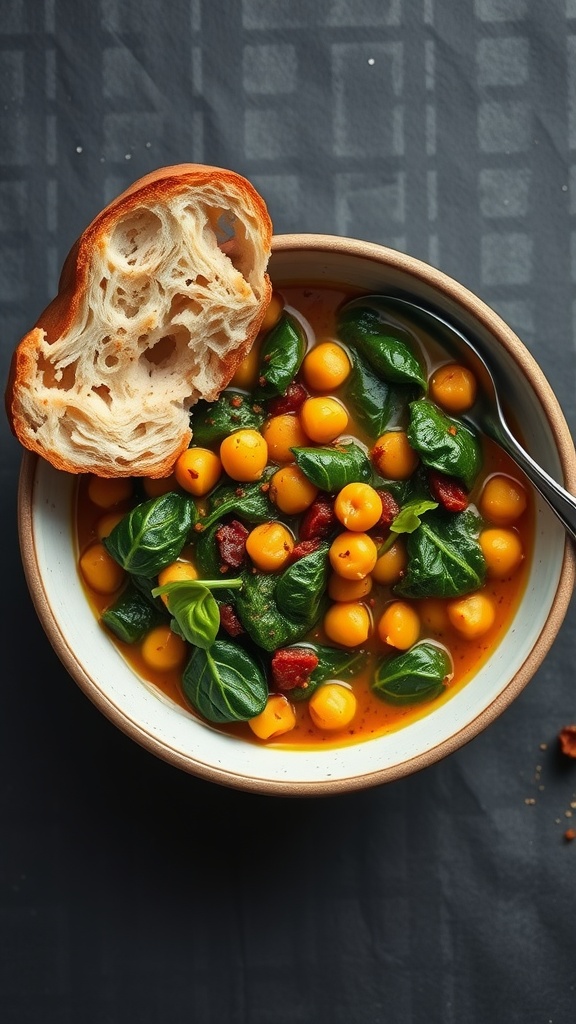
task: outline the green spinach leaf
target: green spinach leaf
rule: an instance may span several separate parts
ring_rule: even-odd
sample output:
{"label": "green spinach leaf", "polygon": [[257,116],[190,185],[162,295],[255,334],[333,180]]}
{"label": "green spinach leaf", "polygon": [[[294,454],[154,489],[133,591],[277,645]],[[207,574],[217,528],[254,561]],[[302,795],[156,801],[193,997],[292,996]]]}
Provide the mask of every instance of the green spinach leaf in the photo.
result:
{"label": "green spinach leaf", "polygon": [[457,597],[475,590],[483,584],[486,570],[484,556],[478,539],[482,522],[477,513],[470,508],[460,513],[449,513],[442,509],[429,512],[414,533],[409,535],[407,541],[408,562],[405,574],[393,590],[398,595],[411,598],[438,597]]}
{"label": "green spinach leaf", "polygon": [[209,447],[220,444],[224,438],[238,429],[245,428],[258,430],[264,421],[265,410],[249,396],[241,392],[226,389],[215,402],[210,403],[200,400],[191,411],[191,426],[194,444]]}
{"label": "green spinach leaf", "polygon": [[191,644],[207,649],[214,643],[220,626],[220,613],[218,604],[211,591],[220,589],[233,590],[243,585],[240,578],[230,579],[174,581],[156,588],[152,592],[154,597],[167,595],[168,609],[173,616],[181,636]]}
{"label": "green spinach leaf", "polygon": [[370,461],[362,449],[354,441],[325,447],[295,447],[291,449],[298,466],[309,480],[319,488],[327,492],[338,491],[348,483],[357,482],[371,482],[373,476]]}
{"label": "green spinach leaf", "polygon": [[365,655],[364,651],[357,649],[340,649],[314,643],[307,643],[297,645],[312,650],[318,657],[319,663],[310,675],[307,687],[294,687],[288,694],[290,700],[297,702],[309,699],[321,683],[329,679],[339,679],[344,680],[353,675],[354,671],[359,667]]}
{"label": "green spinach leaf", "polygon": [[259,665],[242,647],[224,640],[216,640],[209,649],[196,647],[184,671],[182,683],[185,697],[195,709],[209,721],[219,723],[250,720],[264,709],[268,694],[268,689],[264,675]]}
{"label": "green spinach leaf", "polygon": [[435,404],[425,399],[421,399],[410,404],[410,422],[407,433],[410,444],[418,453],[423,463],[427,466],[462,480],[468,490],[472,487],[482,464],[482,455],[480,443],[475,433],[457,419],[446,416]]}
{"label": "green spinach leaf", "polygon": [[307,344],[304,330],[296,318],[285,312],[275,326],[267,335],[262,346],[259,367],[259,384],[255,391],[255,397],[262,400],[285,394],[289,386],[299,369],[305,355]]}
{"label": "green spinach leaf", "polygon": [[188,538],[189,533],[197,518],[196,507],[192,499],[175,492],[169,492],[138,505],[119,522],[103,542],[110,555],[129,573],[145,577],[154,577],[167,565],[177,558]]}
{"label": "green spinach leaf", "polygon": [[446,650],[439,645],[423,641],[402,654],[391,658],[383,659],[378,665],[372,687],[373,694],[383,700],[396,705],[412,704],[432,700],[437,697],[444,691],[446,682],[452,672],[451,660]]}
{"label": "green spinach leaf", "polygon": [[355,420],[365,431],[370,438],[377,439],[391,426],[397,424],[401,419],[410,402],[415,396],[413,388],[405,385],[391,385],[376,373],[358,350],[351,349],[352,371],[346,384],[346,395],[347,403],[353,412]]}
{"label": "green spinach leaf", "polygon": [[425,390],[426,379],[419,361],[414,354],[415,340],[409,331],[392,322],[384,303],[379,296],[368,296],[348,303],[340,310],[337,323],[337,333],[350,347],[358,349],[373,368],[384,380],[406,384],[413,384]]}
{"label": "green spinach leaf", "polygon": [[231,513],[241,517],[249,523],[259,523],[267,521],[275,507],[271,505],[266,492],[263,488],[263,480],[249,483],[230,483],[226,482],[218,486],[209,497],[208,514],[199,521],[205,529],[226,515]]}
{"label": "green spinach leaf", "polygon": [[283,615],[298,619],[304,619],[308,622],[317,618],[322,598],[326,589],[329,570],[328,552],[329,544],[322,544],[317,550],[297,560],[282,573],[278,580],[275,592],[275,599],[279,610]]}
{"label": "green spinach leaf", "polygon": [[129,580],[128,584],[114,603],[104,610],[101,617],[101,621],[117,638],[126,643],[133,644],[139,642],[148,632],[166,618],[141,592],[135,584],[133,580]]}

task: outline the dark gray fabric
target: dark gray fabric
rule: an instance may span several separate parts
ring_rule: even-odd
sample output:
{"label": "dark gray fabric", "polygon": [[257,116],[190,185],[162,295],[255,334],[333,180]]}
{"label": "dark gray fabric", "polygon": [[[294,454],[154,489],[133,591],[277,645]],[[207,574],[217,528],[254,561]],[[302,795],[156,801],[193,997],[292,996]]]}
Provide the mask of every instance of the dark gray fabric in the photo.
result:
{"label": "dark gray fabric", "polygon": [[[116,732],[71,682],[41,631],[25,587],[17,546],[15,503],[20,451],[2,422],[3,660],[0,724],[0,1007],[6,1024],[153,1024],[192,1021],[196,1024],[565,1024],[576,1019],[576,844],[563,841],[563,832],[576,821],[576,764],[563,763],[555,746],[558,729],[576,717],[574,608],[540,671],[519,699],[490,729],[441,764],[396,784],[327,800],[280,800],[227,791],[179,773]],[[576,132],[576,1],[568,0],[234,0],[3,0],[0,4],[0,279],[2,380],[14,346],[55,291],[60,266],[71,243],[103,203],[146,170],[183,159],[229,166],[252,179],[267,200],[277,231],[322,231],[376,240],[430,261],[475,291],[508,320],[540,362],[575,428]]]}

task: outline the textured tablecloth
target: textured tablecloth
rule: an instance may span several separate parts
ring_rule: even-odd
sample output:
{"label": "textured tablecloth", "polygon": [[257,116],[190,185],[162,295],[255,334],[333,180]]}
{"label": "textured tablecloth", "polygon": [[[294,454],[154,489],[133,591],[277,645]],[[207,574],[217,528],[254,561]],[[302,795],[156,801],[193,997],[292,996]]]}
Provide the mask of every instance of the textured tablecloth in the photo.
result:
{"label": "textured tablecloth", "polygon": [[[182,1021],[197,1024],[563,1024],[576,1019],[576,846],[562,837],[576,821],[576,765],[558,756],[558,728],[576,718],[576,633],[573,607],[543,667],[512,707],[489,729],[447,760],[401,782],[346,796],[297,800],[263,797],[227,790],[178,772],[118,733],[83,696],[57,660],[36,618],[19,563],[15,504],[20,451],[3,422],[0,471],[3,567],[0,730],[0,1015],[7,1024],[168,1024]],[[576,198],[576,0],[119,0],[0,0],[0,337],[3,381],[13,347],[54,293],[62,260],[77,235],[108,199],[148,169],[183,159],[228,166],[248,176],[266,198],[277,231],[319,231],[375,240],[429,261],[475,291],[505,318],[540,362],[572,427],[576,427],[575,366]]]}

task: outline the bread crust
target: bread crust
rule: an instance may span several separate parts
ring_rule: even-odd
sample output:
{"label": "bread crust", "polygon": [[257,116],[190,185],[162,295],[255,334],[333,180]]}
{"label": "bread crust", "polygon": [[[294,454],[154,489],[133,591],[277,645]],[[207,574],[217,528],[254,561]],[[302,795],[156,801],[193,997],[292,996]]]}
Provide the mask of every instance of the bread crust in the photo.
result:
{"label": "bread crust", "polygon": [[[6,392],[6,409],[13,432],[25,447],[36,452],[58,469],[71,473],[92,472],[104,477],[169,475],[177,458],[191,443],[187,409],[201,397],[212,401],[229,382],[257,336],[272,292],[267,270],[273,228],[264,201],[248,181],[233,171],[204,165],[182,164],[158,169],[135,182],[96,216],[69,252],[63,267],[56,296],[18,345],[13,357]],[[161,271],[146,271],[148,252],[156,256],[160,252]],[[99,363],[103,350],[109,353],[100,367],[101,379],[90,375],[88,362]],[[235,231],[227,241],[219,237],[222,215],[228,231],[232,223]],[[136,298],[152,290],[156,298],[153,302],[139,304]],[[170,247],[182,224],[183,240],[170,252]],[[106,291],[116,289],[106,309]],[[162,423],[161,401],[165,401],[166,424]],[[98,274],[105,299],[98,294]],[[155,425],[146,439],[147,422]],[[162,360],[163,344],[171,353]],[[111,371],[115,359],[121,369]]]}

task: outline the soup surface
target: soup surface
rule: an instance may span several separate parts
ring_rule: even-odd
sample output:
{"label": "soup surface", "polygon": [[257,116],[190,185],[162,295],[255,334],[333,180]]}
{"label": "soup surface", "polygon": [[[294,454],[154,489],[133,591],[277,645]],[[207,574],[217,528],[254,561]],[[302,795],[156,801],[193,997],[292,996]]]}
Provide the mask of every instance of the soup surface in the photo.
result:
{"label": "soup surface", "polygon": [[140,677],[195,714],[252,741],[300,748],[364,741],[428,714],[466,684],[508,630],[526,583],[534,531],[533,497],[517,468],[495,444],[471,430],[460,419],[473,402],[476,383],[469,370],[454,363],[431,336],[387,313],[385,297],[357,296],[327,287],[293,286],[274,294],[262,335],[217,404],[199,403],[192,411],[193,442],[166,481],[79,479],[76,507],[79,565],[88,598],[107,632]]}

